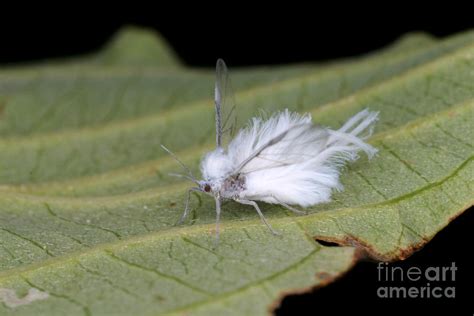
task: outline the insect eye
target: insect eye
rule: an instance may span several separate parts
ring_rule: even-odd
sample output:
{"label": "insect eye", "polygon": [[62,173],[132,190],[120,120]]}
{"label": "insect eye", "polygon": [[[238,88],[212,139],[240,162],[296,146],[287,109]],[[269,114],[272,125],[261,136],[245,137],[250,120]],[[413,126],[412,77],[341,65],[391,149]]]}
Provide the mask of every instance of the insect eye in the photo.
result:
{"label": "insect eye", "polygon": [[209,184],[206,184],[204,187],[204,191],[206,192],[210,192],[211,190],[211,188]]}

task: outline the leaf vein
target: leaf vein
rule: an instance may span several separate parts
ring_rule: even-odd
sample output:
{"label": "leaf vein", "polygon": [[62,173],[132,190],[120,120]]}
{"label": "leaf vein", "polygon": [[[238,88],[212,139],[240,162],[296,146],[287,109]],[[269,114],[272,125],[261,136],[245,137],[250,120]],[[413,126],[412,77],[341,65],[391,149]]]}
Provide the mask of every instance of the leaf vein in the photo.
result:
{"label": "leaf vein", "polygon": [[381,141],[380,143],[383,148],[399,161],[411,171],[417,175],[421,178],[428,183],[430,183],[430,181],[418,171],[413,167],[405,160],[400,157],[397,153],[388,146]]}
{"label": "leaf vein", "polygon": [[114,235],[117,239],[122,239],[122,236],[116,232],[112,230],[96,225],[88,223],[83,223],[72,220],[61,216],[54,212],[48,203],[45,202],[44,204],[46,208],[46,209],[50,215],[66,222],[72,223],[80,226],[84,226],[93,228],[107,232]]}
{"label": "leaf vein", "polygon": [[3,227],[0,227],[0,229],[17,237],[26,241],[45,252],[48,256],[53,257],[54,255],[48,250],[46,246],[42,245],[36,241],[30,238],[23,236],[22,235],[10,230]]}
{"label": "leaf vein", "polygon": [[129,267],[133,267],[140,270],[149,272],[154,274],[160,277],[166,279],[171,280],[183,286],[201,294],[208,296],[211,294],[205,290],[195,286],[181,279],[174,276],[165,274],[158,271],[154,269],[148,268],[133,262],[128,261],[116,255],[110,250],[104,250],[105,254],[111,258],[128,266]]}

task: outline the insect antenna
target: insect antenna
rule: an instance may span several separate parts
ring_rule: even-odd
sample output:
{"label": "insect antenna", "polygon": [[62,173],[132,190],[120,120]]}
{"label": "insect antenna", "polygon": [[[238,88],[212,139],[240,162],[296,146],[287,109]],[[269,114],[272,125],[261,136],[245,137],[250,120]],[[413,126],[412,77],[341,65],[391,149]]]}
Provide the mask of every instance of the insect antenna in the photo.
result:
{"label": "insect antenna", "polygon": [[172,176],[180,178],[184,178],[189,180],[198,184],[198,181],[195,179],[187,175],[175,173],[168,173],[169,176]]}
{"label": "insect antenna", "polygon": [[178,174],[174,173],[170,173],[171,176],[173,176],[185,178],[197,184],[199,184],[198,180],[194,177],[191,171],[177,156],[166,147],[164,145],[160,145],[162,148],[164,150],[174,158],[188,174],[189,175]]}

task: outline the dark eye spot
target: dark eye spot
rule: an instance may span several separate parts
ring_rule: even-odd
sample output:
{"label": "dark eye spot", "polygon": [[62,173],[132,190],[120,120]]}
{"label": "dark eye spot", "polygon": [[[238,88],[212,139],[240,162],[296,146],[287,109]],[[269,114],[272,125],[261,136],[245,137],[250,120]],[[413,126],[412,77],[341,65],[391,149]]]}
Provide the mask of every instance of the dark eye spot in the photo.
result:
{"label": "dark eye spot", "polygon": [[206,184],[204,187],[204,191],[206,192],[210,192],[211,190],[211,188],[209,184]]}

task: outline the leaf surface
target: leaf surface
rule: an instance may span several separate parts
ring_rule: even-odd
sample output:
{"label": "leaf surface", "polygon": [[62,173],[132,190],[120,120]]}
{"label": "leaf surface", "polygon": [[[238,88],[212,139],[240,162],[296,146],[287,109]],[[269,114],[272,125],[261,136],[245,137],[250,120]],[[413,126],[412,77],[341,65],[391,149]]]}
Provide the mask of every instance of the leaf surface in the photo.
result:
{"label": "leaf surface", "polygon": [[[173,314],[265,314],[287,293],[327,284],[347,271],[364,255],[387,261],[403,259],[424,245],[451,220],[472,204],[474,199],[474,33],[470,32],[439,40],[420,34],[412,34],[379,52],[339,62],[230,70],[242,121],[263,110],[270,112],[286,107],[301,112],[310,112],[317,123],[337,128],[349,117],[363,108],[380,111],[380,119],[370,143],[381,151],[371,162],[363,157],[345,169],[341,178],[346,190],[334,193],[333,202],[312,207],[307,216],[295,216],[279,207],[262,204],[262,209],[274,227],[282,232],[281,238],[270,234],[250,208],[232,203],[224,204],[220,246],[214,250],[214,205],[206,196],[193,195],[191,217],[185,225],[174,226],[182,211],[187,184],[166,175],[179,167],[158,146],[163,143],[174,151],[197,172],[200,157],[213,146],[213,70],[184,68],[160,38],[143,29],[130,28],[122,31],[100,52],[83,57],[0,70],[0,290],[0,314],[30,315]],[[12,289],[21,298],[32,288],[48,293],[48,297],[11,308],[5,293]],[[327,247],[314,239],[338,242],[342,247]]]}

